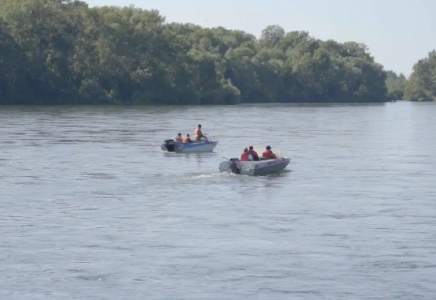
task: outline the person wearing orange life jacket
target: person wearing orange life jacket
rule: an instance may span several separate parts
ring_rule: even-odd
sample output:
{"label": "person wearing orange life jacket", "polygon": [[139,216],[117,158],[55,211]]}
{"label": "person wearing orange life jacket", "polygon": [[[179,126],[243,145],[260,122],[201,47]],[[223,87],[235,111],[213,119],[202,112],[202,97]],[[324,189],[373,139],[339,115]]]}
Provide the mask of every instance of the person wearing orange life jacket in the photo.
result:
{"label": "person wearing orange life jacket", "polygon": [[252,160],[257,161],[259,161],[259,157],[257,152],[255,150],[254,152],[253,146],[249,146],[249,148],[248,153],[252,156]]}
{"label": "person wearing orange life jacket", "polygon": [[275,154],[271,151],[271,147],[269,146],[267,146],[265,151],[264,151],[262,155],[264,159],[265,158],[271,159],[275,159],[277,158]]}
{"label": "person wearing orange life jacket", "polygon": [[190,135],[188,133],[183,141],[185,143],[190,143],[193,141],[190,139]]}
{"label": "person wearing orange life jacket", "polygon": [[195,140],[197,141],[201,141],[202,138],[205,138],[207,141],[207,137],[203,135],[202,131],[201,130],[201,126],[202,128],[201,124],[198,124],[197,129],[196,128],[194,135],[195,133]]}
{"label": "person wearing orange life jacket", "polygon": [[248,150],[246,147],[241,155],[240,160],[243,161],[249,161],[249,155]]}
{"label": "person wearing orange life jacket", "polygon": [[175,136],[174,141],[179,142],[183,142],[183,139],[181,133],[178,133],[176,137]]}

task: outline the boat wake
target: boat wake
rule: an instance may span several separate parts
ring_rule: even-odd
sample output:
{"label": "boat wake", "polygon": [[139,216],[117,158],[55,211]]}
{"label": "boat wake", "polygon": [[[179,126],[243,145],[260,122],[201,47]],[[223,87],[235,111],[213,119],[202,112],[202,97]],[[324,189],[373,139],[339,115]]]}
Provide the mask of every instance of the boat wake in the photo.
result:
{"label": "boat wake", "polygon": [[203,179],[216,178],[232,176],[236,176],[236,174],[225,173],[217,172],[218,173],[201,174],[197,175],[193,175],[189,178],[194,179]]}

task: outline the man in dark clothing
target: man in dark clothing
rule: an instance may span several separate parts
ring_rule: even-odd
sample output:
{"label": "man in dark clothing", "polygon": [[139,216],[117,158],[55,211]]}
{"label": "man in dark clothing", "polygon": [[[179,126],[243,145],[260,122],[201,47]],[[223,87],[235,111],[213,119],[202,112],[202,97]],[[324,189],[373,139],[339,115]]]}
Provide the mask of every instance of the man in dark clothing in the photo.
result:
{"label": "man in dark clothing", "polygon": [[249,146],[249,148],[248,153],[251,154],[252,157],[254,161],[259,161],[259,157],[257,152],[255,151],[254,150],[253,146]]}

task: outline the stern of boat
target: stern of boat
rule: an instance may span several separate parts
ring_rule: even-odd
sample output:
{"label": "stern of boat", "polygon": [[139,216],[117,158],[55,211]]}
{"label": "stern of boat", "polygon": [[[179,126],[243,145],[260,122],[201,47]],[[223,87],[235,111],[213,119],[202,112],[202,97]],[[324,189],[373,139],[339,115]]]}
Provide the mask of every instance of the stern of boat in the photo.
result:
{"label": "stern of boat", "polygon": [[240,162],[238,158],[233,158],[229,160],[227,160],[225,161],[220,163],[219,168],[220,172],[232,173],[236,174],[240,174],[241,170],[241,167]]}
{"label": "stern of boat", "polygon": [[174,152],[175,152],[175,141],[171,139],[167,140],[166,139],[162,145],[161,144],[161,148],[163,151]]}

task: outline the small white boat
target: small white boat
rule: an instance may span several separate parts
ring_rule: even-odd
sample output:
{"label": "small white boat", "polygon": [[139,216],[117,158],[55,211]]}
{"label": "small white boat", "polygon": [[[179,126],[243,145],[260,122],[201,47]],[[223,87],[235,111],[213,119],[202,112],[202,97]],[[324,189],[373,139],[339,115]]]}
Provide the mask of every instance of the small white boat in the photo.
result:
{"label": "small white boat", "polygon": [[190,143],[177,142],[172,139],[166,140],[164,142],[161,146],[161,149],[164,151],[180,153],[195,153],[208,152],[212,152],[219,142],[211,137],[209,135],[207,140],[203,140],[198,142],[194,141]]}
{"label": "small white boat", "polygon": [[290,162],[291,158],[283,157],[280,150],[276,154],[278,158],[274,159],[262,159],[258,161],[242,161],[238,158],[232,158],[227,160],[223,162],[219,165],[219,171],[224,172],[238,174],[254,176],[263,176],[283,171]]}

